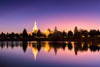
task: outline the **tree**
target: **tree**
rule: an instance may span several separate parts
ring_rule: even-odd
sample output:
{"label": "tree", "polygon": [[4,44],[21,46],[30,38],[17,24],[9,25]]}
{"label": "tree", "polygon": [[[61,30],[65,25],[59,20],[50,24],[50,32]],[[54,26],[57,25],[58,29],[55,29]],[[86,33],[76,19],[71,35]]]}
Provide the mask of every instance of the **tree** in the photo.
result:
{"label": "tree", "polygon": [[58,31],[58,32],[51,34],[49,34],[48,38],[50,38],[50,39],[55,41],[60,40],[64,39],[63,38],[63,37],[62,33]]}
{"label": "tree", "polygon": [[32,35],[32,37],[35,37],[36,35],[37,34],[33,32]]}
{"label": "tree", "polygon": [[48,28],[47,30],[50,32],[52,31]]}
{"label": "tree", "polygon": [[74,33],[74,34],[78,32],[77,26],[76,28],[75,26]]}
{"label": "tree", "polygon": [[91,37],[95,37],[97,35],[97,31],[95,30],[90,30],[89,34]]}
{"label": "tree", "polygon": [[45,30],[45,36],[48,37],[48,35],[52,32],[50,31],[52,30],[49,29]]}
{"label": "tree", "polygon": [[78,32],[74,34],[74,38],[81,38],[82,37],[82,33],[80,32]]}
{"label": "tree", "polygon": [[64,31],[62,33],[64,39],[66,36],[66,32]]}
{"label": "tree", "polygon": [[2,32],[1,35],[2,36],[6,35]]}
{"label": "tree", "polygon": [[41,34],[40,28],[37,33],[37,37],[41,37],[42,33]]}
{"label": "tree", "polygon": [[82,33],[82,36],[88,37],[88,31],[86,30],[84,30],[80,33]]}
{"label": "tree", "polygon": [[2,32],[1,35],[1,39],[3,39],[4,40],[6,36],[5,37],[5,33]]}
{"label": "tree", "polygon": [[73,32],[72,31],[68,31],[68,37],[72,37],[73,36]]}
{"label": "tree", "polygon": [[28,30],[24,29],[22,34],[23,38],[29,37],[28,36],[27,31]]}
{"label": "tree", "polygon": [[57,33],[58,32],[57,27],[55,27],[54,32],[55,33]]}
{"label": "tree", "polygon": [[18,38],[20,37],[18,33],[16,33],[15,36],[16,39],[20,39]]}
{"label": "tree", "polygon": [[7,32],[6,36],[8,39],[9,35],[8,32]]}

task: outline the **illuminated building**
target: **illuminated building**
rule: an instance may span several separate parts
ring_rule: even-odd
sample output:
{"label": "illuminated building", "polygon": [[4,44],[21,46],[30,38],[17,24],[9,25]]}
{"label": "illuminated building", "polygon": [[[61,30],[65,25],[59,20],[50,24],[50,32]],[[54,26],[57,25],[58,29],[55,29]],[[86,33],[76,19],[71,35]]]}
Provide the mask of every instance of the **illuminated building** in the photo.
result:
{"label": "illuminated building", "polygon": [[32,30],[33,33],[37,33],[38,31],[37,25],[36,24],[36,20],[33,28],[33,32]]}

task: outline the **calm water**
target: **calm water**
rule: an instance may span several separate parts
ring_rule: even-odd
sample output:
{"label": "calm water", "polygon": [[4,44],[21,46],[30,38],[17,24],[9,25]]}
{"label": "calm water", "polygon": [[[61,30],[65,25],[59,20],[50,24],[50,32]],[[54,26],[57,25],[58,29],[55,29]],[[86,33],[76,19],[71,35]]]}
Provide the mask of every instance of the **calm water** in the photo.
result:
{"label": "calm water", "polygon": [[25,42],[21,41],[3,41],[5,42],[0,42],[0,67],[57,67],[55,66],[60,67],[91,67],[89,66],[94,67],[100,67],[100,51],[99,53],[100,47],[100,43],[92,42],[81,42],[83,43],[79,42],[57,42],[41,41],[42,42],[38,41],[39,42],[35,41],[29,41]]}

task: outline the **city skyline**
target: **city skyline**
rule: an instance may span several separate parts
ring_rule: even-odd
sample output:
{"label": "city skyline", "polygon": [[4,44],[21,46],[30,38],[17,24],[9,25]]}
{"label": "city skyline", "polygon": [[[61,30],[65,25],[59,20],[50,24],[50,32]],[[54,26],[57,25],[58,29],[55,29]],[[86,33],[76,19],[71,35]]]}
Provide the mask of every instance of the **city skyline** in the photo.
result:
{"label": "city skyline", "polygon": [[[78,28],[76,25],[73,29],[62,29],[62,30],[58,28],[57,27],[56,25],[54,28],[54,29],[49,28],[45,29],[46,30],[42,30],[37,27],[39,26],[35,24],[37,24],[36,21],[35,19],[35,21],[31,31],[29,31],[25,28],[22,29],[25,29],[26,29],[28,34],[32,34],[33,32],[36,33],[37,33],[38,29],[39,30],[43,33],[47,33],[48,31],[48,29],[49,29],[53,32],[52,33],[56,30],[55,29],[56,26],[57,31],[62,31],[60,32],[66,31],[64,32],[72,31],[74,33],[76,27],[79,29],[77,29],[78,31],[87,30],[89,32],[91,30],[98,30],[96,31],[100,30],[100,29],[90,28],[91,29],[82,28]],[[6,31],[8,32],[5,32],[1,31],[2,34],[2,32],[5,33],[13,33],[11,32],[18,33],[20,33],[18,34],[22,33],[23,30],[19,32],[10,31],[12,32]]]}

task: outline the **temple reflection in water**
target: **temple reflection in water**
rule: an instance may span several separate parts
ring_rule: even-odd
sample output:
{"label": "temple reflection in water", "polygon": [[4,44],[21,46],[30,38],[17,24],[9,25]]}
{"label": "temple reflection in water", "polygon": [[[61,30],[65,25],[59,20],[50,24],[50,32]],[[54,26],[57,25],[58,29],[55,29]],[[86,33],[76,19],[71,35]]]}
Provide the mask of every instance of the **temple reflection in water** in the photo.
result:
{"label": "temple reflection in water", "polygon": [[34,60],[36,61],[36,57],[37,57],[39,51],[40,53],[41,49],[42,48],[43,48],[45,52],[50,52],[52,49],[54,52],[56,56],[57,54],[57,53],[61,48],[64,52],[66,48],[69,52],[70,51],[73,50],[76,56],[77,54],[78,56],[78,52],[83,52],[83,51],[87,52],[89,50],[92,52],[99,51],[100,49],[100,43],[98,42],[91,42],[93,41],[87,42],[65,42],[67,41],[64,42],[60,41],[56,42],[50,41],[3,41],[1,42],[0,43],[0,47],[1,49],[6,48],[7,48],[11,47],[13,51],[14,46],[15,47],[20,47],[24,50],[22,51],[25,52],[27,51],[27,48],[31,48],[32,50],[32,52],[34,56]]}

